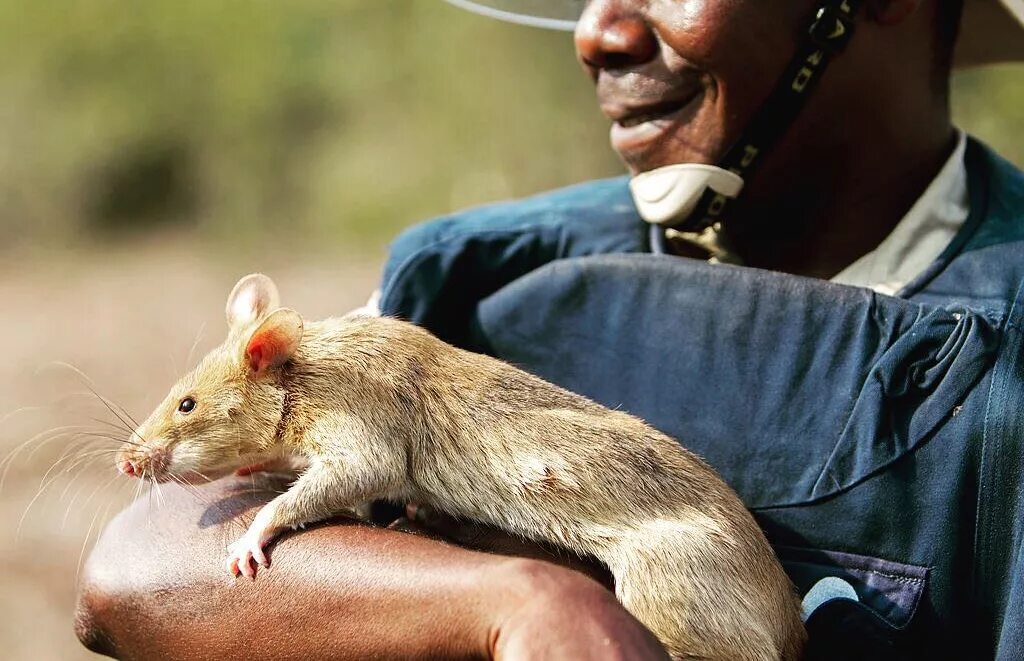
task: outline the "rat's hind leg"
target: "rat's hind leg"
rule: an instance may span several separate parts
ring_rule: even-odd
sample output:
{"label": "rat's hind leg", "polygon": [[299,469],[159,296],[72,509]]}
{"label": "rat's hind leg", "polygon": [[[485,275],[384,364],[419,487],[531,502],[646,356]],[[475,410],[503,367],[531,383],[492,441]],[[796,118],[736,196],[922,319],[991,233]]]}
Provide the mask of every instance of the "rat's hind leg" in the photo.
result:
{"label": "rat's hind leg", "polygon": [[226,564],[228,571],[234,575],[243,574],[250,577],[255,575],[254,562],[265,567],[270,566],[263,548],[281,532],[328,518],[384,493],[386,481],[368,471],[359,472],[359,462],[337,462],[328,460],[313,462],[288,490],[260,509],[246,533],[230,547]]}
{"label": "rat's hind leg", "polygon": [[[647,533],[628,546],[624,546],[610,564],[616,580],[616,595],[623,606],[658,637],[674,659],[702,659],[728,661],[761,661],[786,658],[774,640],[776,629],[771,625],[785,614],[772,614],[755,596],[757,592],[742,559],[691,521],[686,525],[659,523],[648,527]],[[677,531],[664,531],[668,527],[678,527]]]}

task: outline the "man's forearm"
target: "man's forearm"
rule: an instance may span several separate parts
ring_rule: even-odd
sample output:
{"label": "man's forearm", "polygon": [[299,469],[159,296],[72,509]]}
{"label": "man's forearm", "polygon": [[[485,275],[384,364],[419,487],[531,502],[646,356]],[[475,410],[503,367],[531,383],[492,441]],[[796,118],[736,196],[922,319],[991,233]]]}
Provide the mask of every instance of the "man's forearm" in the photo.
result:
{"label": "man's forearm", "polygon": [[[486,644],[486,635],[473,620],[486,605],[481,585],[500,572],[503,559],[462,549],[426,538],[358,525],[330,525],[283,538],[271,551],[272,567],[253,581],[231,578],[223,569],[224,548],[244,527],[228,516],[265,502],[273,493],[246,489],[231,493],[223,485],[203,488],[203,498],[217,501],[209,506],[182,490],[163,487],[165,504],[151,512],[141,503],[123,512],[106,530],[87,564],[80,605],[79,630],[84,639],[99,650],[127,658],[194,657],[202,656],[279,658],[319,656],[364,658],[375,653],[385,655],[401,650],[413,656],[440,652],[472,656]],[[423,613],[442,604],[445,610],[445,620],[424,623]]]}
{"label": "man's forearm", "polygon": [[[231,578],[223,568],[224,549],[245,527],[234,517],[263,503],[276,494],[271,490],[251,490],[248,480],[205,487],[198,496],[179,489],[162,487],[164,504],[151,510],[143,501],[123,512],[105,531],[87,563],[80,599],[77,625],[80,638],[94,650],[124,658],[439,658],[476,658],[500,654],[495,646],[548,645],[531,632],[544,628],[558,645],[571,644],[575,628],[583,639],[618,638],[635,647],[657,651],[656,641],[615,603],[610,593],[582,575],[544,563],[476,552],[421,536],[354,524],[326,525],[285,537],[271,549],[271,568],[260,573],[255,581]],[[544,616],[544,609],[571,613],[561,627]],[[575,613],[558,600],[580,602]],[[587,608],[595,613],[591,620],[580,616]]]}

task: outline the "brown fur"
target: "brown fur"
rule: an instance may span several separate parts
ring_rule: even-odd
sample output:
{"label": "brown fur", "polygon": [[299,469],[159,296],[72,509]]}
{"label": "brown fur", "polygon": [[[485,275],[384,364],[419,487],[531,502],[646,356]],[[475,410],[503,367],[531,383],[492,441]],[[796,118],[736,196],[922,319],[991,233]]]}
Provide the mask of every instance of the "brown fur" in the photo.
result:
{"label": "brown fur", "polygon": [[[274,289],[262,309],[233,327],[227,342],[175,387],[165,404],[138,431],[149,451],[126,445],[124,454],[142,466],[156,448],[169,455],[167,474],[217,473],[266,458],[297,456],[310,464],[290,490],[263,509],[254,524],[271,533],[321,519],[368,499],[418,502],[450,514],[476,520],[534,540],[548,542],[602,561],[615,577],[617,595],[623,605],[656,634],[675,658],[756,659],[798,659],[805,637],[796,596],[764,536],[740,500],[704,462],[634,416],[606,408],[495,359],[454,348],[412,324],[388,318],[349,316],[307,324],[287,362],[255,375],[245,358],[245,340],[260,333],[277,301]],[[168,414],[188,394],[199,403],[192,415]]]}

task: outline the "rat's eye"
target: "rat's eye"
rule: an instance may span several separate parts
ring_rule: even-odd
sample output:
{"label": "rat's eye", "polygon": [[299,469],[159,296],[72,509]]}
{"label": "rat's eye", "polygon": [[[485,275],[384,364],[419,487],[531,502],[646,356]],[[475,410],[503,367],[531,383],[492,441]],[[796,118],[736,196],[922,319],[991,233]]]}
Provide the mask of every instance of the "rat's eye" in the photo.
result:
{"label": "rat's eye", "polygon": [[178,407],[178,411],[186,414],[191,412],[195,408],[196,404],[195,399],[188,397],[183,399],[180,403]]}

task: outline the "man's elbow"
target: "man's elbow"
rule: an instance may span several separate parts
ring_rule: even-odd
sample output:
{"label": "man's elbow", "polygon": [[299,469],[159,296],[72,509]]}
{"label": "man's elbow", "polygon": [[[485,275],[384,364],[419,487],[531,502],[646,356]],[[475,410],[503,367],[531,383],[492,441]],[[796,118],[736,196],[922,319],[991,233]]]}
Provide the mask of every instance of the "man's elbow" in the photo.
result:
{"label": "man's elbow", "polygon": [[80,642],[92,652],[108,656],[117,656],[113,639],[106,625],[116,597],[87,575],[80,586],[74,618],[74,631]]}
{"label": "man's elbow", "polygon": [[137,572],[127,573],[124,567],[134,564],[127,552],[134,548],[131,541],[135,539],[131,525],[132,507],[113,518],[103,532],[86,560],[79,578],[77,601],[74,616],[74,631],[80,642],[95,653],[122,658],[126,653],[118,643],[120,631],[129,630],[133,625],[132,620],[139,615],[140,605],[135,597],[139,590],[139,586],[126,578],[130,576],[138,577]]}

